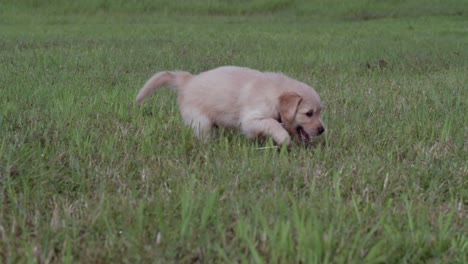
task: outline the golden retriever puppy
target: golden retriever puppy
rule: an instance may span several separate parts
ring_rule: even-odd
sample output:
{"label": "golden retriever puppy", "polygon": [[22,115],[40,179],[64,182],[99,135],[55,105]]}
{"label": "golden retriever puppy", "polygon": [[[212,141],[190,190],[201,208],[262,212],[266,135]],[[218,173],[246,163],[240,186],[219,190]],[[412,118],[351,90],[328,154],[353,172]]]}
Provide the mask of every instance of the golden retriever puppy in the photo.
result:
{"label": "golden retriever puppy", "polygon": [[324,125],[320,115],[322,106],[318,93],[310,86],[279,73],[263,72],[247,68],[232,66],[224,66],[195,75],[186,72],[176,71],[167,71],[159,72],[150,78],[139,92],[135,100],[138,103],[158,88],[162,86],[170,86],[176,88],[178,95],[178,102],[181,115],[185,124],[191,126],[196,136],[203,141],[209,140],[212,128],[216,126],[239,129],[249,138],[270,136],[277,145],[291,145],[291,134],[298,142],[308,142],[312,136],[317,136],[324,132]]}

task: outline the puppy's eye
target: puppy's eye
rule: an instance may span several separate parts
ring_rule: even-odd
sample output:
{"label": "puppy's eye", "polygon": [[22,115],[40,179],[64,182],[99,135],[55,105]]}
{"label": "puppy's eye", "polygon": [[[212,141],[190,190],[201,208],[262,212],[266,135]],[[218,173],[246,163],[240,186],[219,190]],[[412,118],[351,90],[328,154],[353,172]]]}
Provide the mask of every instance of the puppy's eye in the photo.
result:
{"label": "puppy's eye", "polygon": [[307,115],[305,116],[312,117],[314,113],[313,110],[309,110],[306,114]]}

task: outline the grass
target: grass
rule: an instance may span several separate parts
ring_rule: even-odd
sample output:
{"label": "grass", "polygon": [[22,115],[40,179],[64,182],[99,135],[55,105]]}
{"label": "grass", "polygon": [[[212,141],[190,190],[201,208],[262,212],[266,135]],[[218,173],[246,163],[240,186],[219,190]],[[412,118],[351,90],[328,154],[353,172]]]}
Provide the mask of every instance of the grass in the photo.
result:
{"label": "grass", "polygon": [[[0,3],[0,263],[131,263],[164,262],[331,263],[466,263],[468,246],[466,222],[468,159],[467,101],[468,39],[467,1],[345,1],[249,1],[245,4],[210,0],[203,2],[167,1],[48,1],[21,0]],[[226,64],[239,65],[270,71],[280,71],[314,86],[322,96],[327,132],[307,147],[297,145],[285,152],[247,139],[235,131],[219,131],[209,145],[199,144],[179,118],[174,91],[165,88],[140,105],[133,104],[133,97],[152,73],[164,69],[188,70],[195,73]]]}

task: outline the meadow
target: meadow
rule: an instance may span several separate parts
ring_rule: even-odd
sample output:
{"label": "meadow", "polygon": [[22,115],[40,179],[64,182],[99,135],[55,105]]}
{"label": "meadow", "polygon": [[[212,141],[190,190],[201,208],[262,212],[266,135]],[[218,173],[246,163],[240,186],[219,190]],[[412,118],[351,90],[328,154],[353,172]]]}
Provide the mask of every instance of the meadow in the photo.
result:
{"label": "meadow", "polygon": [[[468,262],[467,216],[468,194],[468,2],[461,0],[364,1],[274,0],[230,1],[216,0],[192,1],[23,0],[13,1],[0,1],[0,263],[464,263]],[[239,65],[266,71],[278,71],[312,85],[322,97],[327,131],[307,146],[296,144],[288,150],[275,148],[272,143],[249,140],[236,131],[217,131],[209,144],[200,144],[183,124],[179,114],[174,91],[164,87],[139,105],[133,104],[134,97],[146,80],[156,71],[177,69],[197,73],[222,65]]]}

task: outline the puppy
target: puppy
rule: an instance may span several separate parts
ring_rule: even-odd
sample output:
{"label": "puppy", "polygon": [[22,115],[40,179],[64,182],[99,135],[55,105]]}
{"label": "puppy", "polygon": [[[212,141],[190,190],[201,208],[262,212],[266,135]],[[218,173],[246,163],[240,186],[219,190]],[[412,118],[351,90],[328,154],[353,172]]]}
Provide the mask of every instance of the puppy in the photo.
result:
{"label": "puppy", "polygon": [[138,103],[161,86],[171,86],[177,90],[179,107],[184,123],[192,128],[196,137],[206,142],[210,137],[212,128],[216,126],[240,129],[248,138],[263,137],[271,137],[276,144],[290,146],[292,137],[299,142],[308,142],[312,136],[317,136],[323,133],[325,129],[321,116],[322,105],[318,93],[310,86],[279,73],[263,72],[247,68],[232,66],[224,66],[195,75],[181,71],[164,71],[156,73],[145,84],[134,100]]}

